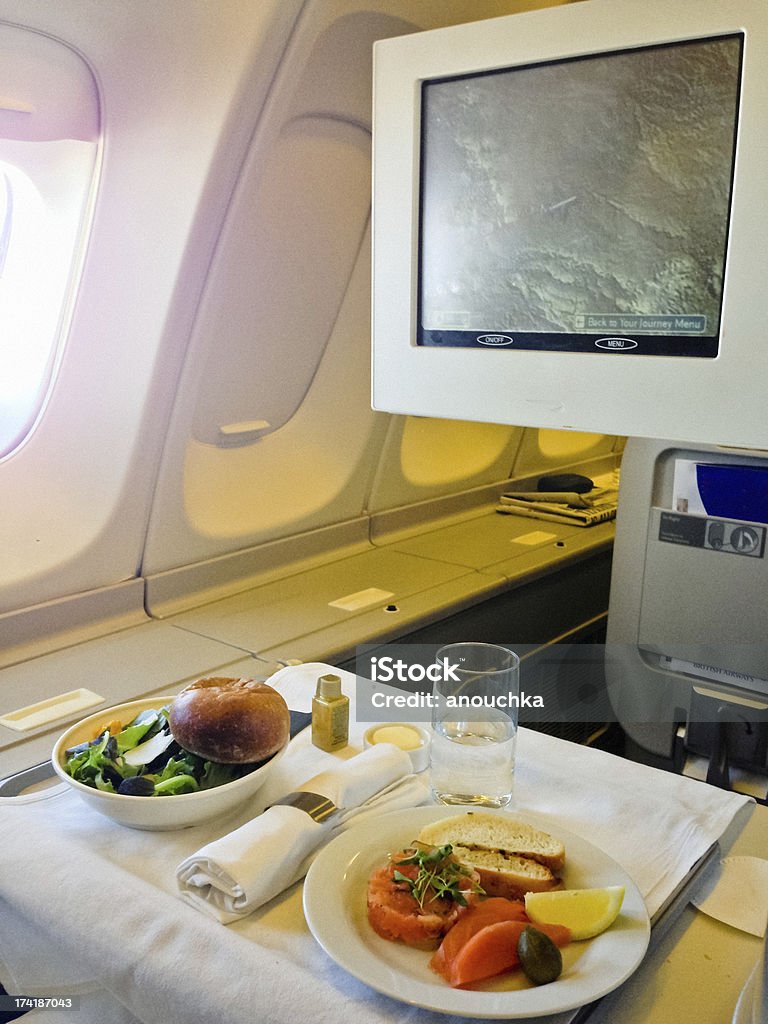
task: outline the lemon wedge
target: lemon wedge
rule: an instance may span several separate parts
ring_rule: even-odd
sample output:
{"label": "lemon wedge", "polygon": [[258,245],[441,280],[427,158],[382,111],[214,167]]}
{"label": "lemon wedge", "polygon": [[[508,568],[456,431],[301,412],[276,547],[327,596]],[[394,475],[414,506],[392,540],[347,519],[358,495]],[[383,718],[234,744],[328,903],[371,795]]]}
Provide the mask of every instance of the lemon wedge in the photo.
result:
{"label": "lemon wedge", "polygon": [[545,891],[528,893],[525,897],[525,907],[527,915],[534,924],[558,924],[570,928],[572,940],[580,940],[594,937],[609,928],[617,918],[623,902],[625,891],[624,886],[610,886],[601,888]]}

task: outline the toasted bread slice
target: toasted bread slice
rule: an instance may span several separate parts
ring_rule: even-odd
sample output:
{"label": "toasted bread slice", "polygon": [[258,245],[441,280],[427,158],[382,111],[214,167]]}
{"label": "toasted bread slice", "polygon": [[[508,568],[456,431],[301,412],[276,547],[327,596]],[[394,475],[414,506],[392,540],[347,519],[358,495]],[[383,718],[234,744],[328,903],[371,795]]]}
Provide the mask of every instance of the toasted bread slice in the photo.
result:
{"label": "toasted bread slice", "polygon": [[482,850],[475,848],[471,849],[455,846],[452,852],[479,876],[480,883],[486,896],[501,896],[508,899],[521,900],[529,892],[549,891],[562,887],[561,879],[545,865],[526,857],[499,851]]}
{"label": "toasted bread slice", "polygon": [[430,845],[441,846],[450,843],[456,856],[477,873],[486,896],[501,896],[511,899],[522,899],[527,892],[540,892],[560,888],[562,883],[559,874],[565,862],[565,848],[562,842],[548,834],[527,824],[505,816],[473,811],[442,819],[425,826],[419,834],[419,841]]}
{"label": "toasted bread slice", "polygon": [[565,864],[565,848],[563,843],[549,834],[517,820],[506,816],[474,811],[470,811],[463,814],[438,820],[426,826],[419,835],[419,841],[438,846],[448,843],[473,851],[495,851],[532,860],[550,869],[553,874],[559,873]]}
{"label": "toasted bread slice", "polygon": [[419,841],[442,847],[446,842],[470,850],[498,851],[537,861],[556,873],[561,870],[565,861],[565,847],[561,842],[540,829],[502,814],[488,814],[481,811],[469,811],[449,818],[441,818],[425,826],[419,835]]}

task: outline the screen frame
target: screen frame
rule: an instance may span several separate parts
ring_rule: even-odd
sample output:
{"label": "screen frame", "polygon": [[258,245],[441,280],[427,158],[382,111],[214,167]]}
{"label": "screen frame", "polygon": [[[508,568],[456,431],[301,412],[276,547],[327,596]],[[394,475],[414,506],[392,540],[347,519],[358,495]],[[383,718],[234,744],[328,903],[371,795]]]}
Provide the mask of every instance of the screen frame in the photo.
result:
{"label": "screen frame", "polygon": [[[759,305],[768,259],[762,255],[768,224],[761,184],[768,176],[767,149],[760,143],[768,117],[768,78],[760,72],[768,63],[768,12],[761,0],[679,0],[671,7],[663,0],[648,0],[641,8],[630,0],[583,0],[577,3],[380,41],[374,47],[373,326],[372,407],[396,413],[694,441],[757,448],[768,448],[768,424],[760,382],[768,380],[768,344],[760,345],[762,321]],[[627,348],[589,352],[517,351],[492,354],[486,349],[420,346],[417,339],[421,89],[423,81],[731,34],[743,34],[743,64],[723,295],[719,352],[715,358],[690,359],[664,355],[637,355]]]}
{"label": "screen frame", "polygon": [[[421,81],[420,165],[417,289],[416,340],[417,345],[441,345],[445,347],[471,347],[479,345],[512,351],[530,349],[544,351],[613,353],[632,349],[636,355],[666,355],[693,358],[715,358],[719,350],[722,292],[718,295],[715,331],[679,332],[643,329],[641,324],[657,318],[667,323],[677,320],[707,320],[702,316],[680,312],[671,315],[667,308],[634,315],[629,319],[639,322],[632,330],[613,327],[598,332],[585,330],[558,331],[550,330],[525,330],[507,323],[490,322],[481,327],[461,329],[425,326],[424,264],[429,261],[425,254],[425,224],[431,178],[430,174],[431,120],[426,113],[432,85],[442,89],[474,82],[492,82],[499,77],[502,90],[507,83],[514,91],[516,74],[552,69],[557,74],[577,65],[577,74],[595,62],[602,62],[608,70],[614,58],[638,55],[658,55],[669,49],[696,47],[702,44],[737,43],[739,52],[739,61],[734,82],[737,116],[743,51],[743,33],[639,47],[603,54],[593,54],[501,68],[485,69],[468,74]],[[735,162],[738,115],[731,131],[728,150],[729,169],[727,191],[723,195],[725,211],[721,225],[724,229],[719,255],[725,265]],[[600,318],[611,324],[618,321],[618,314],[602,307]]]}

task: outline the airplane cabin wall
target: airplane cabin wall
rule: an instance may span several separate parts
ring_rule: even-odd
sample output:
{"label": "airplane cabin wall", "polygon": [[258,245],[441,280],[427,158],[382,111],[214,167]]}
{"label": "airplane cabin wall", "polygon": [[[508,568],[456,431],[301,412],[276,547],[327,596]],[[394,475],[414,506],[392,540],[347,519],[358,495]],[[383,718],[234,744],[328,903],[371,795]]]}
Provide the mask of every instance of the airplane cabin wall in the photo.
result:
{"label": "airplane cabin wall", "polygon": [[63,644],[68,626],[103,629],[105,617],[122,626],[165,611],[145,598],[144,580],[184,571],[225,560],[224,583],[243,574],[240,556],[268,552],[264,564],[274,576],[301,555],[323,562],[343,551],[369,549],[377,542],[376,517],[403,508],[417,508],[416,530],[445,513],[440,503],[464,495],[479,502],[508,480],[607,459],[621,444],[616,438],[391,416],[370,410],[370,48],[375,37],[554,4],[495,0],[273,0],[244,5],[235,0],[170,0],[138,8],[118,0],[0,0],[0,20],[51,35],[83,55],[98,87],[102,120],[101,163],[88,250],[62,363],[39,421],[25,442],[0,464],[0,486],[7,497],[0,523],[4,568],[0,578],[0,644],[33,652]]}
{"label": "airplane cabin wall", "polygon": [[[115,2],[2,0],[0,25],[13,25],[55,39],[86,62],[98,92],[101,121],[100,162],[91,226],[70,329],[41,415],[23,443],[0,462],[0,487],[5,498],[0,523],[0,612],[5,613],[3,639],[14,641],[26,631],[15,610],[56,602],[53,618],[68,618],[60,603],[73,596],[105,591],[124,616],[141,613],[143,590],[136,586],[157,465],[191,319],[243,145],[238,108],[244,79],[248,79],[252,104],[263,100],[299,8],[298,0],[244,6],[233,0],[215,4],[176,2],[136,6]],[[2,94],[23,105],[15,81],[2,81]],[[34,634],[46,629],[38,615]],[[10,66],[0,61],[0,76]]]}

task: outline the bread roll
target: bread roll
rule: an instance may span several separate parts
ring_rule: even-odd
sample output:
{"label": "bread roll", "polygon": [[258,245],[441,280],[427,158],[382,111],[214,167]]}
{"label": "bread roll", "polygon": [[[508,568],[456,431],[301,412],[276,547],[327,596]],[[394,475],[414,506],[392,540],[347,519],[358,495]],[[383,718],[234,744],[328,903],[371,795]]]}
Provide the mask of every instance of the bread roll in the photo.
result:
{"label": "bread roll", "polygon": [[212,677],[200,679],[184,688],[172,703],[169,714],[170,731],[181,747],[208,760],[221,763],[251,763],[269,758],[284,746],[289,737],[290,713],[283,697],[268,684],[245,678]]}

